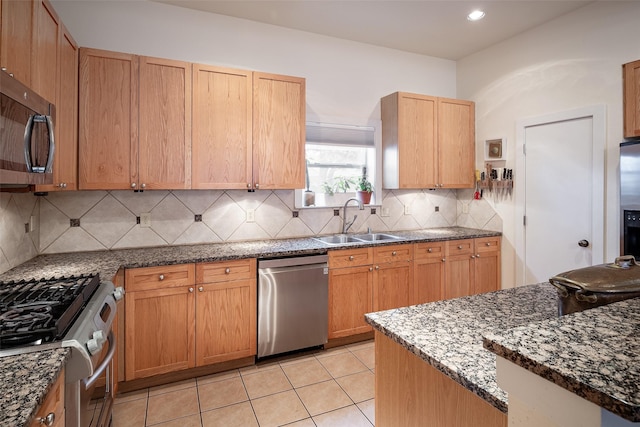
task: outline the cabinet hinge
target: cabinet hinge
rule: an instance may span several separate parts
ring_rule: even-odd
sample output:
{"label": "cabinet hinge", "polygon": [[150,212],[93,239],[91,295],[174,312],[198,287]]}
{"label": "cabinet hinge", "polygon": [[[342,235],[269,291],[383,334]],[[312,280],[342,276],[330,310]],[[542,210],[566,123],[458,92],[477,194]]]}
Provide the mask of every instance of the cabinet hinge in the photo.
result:
{"label": "cabinet hinge", "polygon": [[527,156],[526,155],[526,144],[523,144],[523,155]]}
{"label": "cabinet hinge", "polygon": [[527,215],[523,216],[523,226],[526,226],[526,216]]}

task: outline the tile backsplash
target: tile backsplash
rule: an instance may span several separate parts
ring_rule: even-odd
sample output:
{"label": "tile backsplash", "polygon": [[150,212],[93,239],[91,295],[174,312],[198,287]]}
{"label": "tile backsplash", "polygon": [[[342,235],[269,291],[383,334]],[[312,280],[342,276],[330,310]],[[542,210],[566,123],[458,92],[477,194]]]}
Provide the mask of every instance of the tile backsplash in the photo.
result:
{"label": "tile backsplash", "polygon": [[[249,192],[245,191],[185,190],[181,191],[149,191],[138,193],[131,191],[86,191],[53,193],[38,197],[30,193],[0,193],[0,273],[41,254],[141,247],[311,236],[321,234],[339,233],[342,228],[342,208],[336,217],[333,208],[294,209],[294,191],[290,190]],[[502,231],[502,220],[485,200],[472,200],[473,191],[465,190],[384,190],[382,206],[368,207],[361,211],[351,204],[346,213],[349,220],[357,213],[357,219],[350,231],[393,231],[458,225],[467,227]],[[29,232],[29,223],[34,228]]]}

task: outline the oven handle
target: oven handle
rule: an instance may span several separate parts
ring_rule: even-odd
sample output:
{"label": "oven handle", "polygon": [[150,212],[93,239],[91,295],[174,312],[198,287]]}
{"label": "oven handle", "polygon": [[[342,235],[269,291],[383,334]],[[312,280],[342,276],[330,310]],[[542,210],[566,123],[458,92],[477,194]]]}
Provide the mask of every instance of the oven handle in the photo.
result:
{"label": "oven handle", "polygon": [[106,356],[95,371],[92,376],[84,380],[85,386],[87,390],[91,388],[100,375],[105,371],[112,360],[116,349],[115,340],[113,335],[113,331],[110,331],[108,337],[109,346],[109,350]]}

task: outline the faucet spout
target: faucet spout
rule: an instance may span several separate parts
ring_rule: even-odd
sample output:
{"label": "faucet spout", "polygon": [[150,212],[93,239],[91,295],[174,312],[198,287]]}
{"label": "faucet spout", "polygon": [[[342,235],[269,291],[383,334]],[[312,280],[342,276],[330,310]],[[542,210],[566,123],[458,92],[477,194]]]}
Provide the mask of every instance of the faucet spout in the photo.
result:
{"label": "faucet spout", "polygon": [[355,201],[358,205],[359,210],[364,210],[364,207],[360,201],[355,198],[349,198],[345,203],[343,207],[343,227],[342,232],[344,235],[355,222],[357,218],[357,215],[354,215],[353,219],[351,221],[347,221],[346,213],[347,207],[350,201]]}

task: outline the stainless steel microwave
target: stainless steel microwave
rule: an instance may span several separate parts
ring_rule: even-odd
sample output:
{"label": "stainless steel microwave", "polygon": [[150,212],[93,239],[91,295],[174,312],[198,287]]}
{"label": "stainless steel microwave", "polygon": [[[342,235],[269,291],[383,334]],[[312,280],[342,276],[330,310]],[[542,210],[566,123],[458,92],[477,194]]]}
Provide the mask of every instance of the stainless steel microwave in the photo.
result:
{"label": "stainless steel microwave", "polygon": [[55,147],[53,126],[55,111],[54,105],[6,73],[0,71],[0,187],[6,185],[16,185],[51,184],[53,180],[52,169]]}

